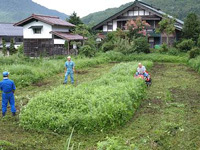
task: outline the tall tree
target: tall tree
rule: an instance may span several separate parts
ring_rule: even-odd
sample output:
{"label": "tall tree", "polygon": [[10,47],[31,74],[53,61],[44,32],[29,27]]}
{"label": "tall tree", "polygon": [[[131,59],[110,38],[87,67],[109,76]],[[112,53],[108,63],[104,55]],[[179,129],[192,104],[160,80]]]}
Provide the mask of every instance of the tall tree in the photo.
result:
{"label": "tall tree", "polygon": [[6,43],[4,39],[2,39],[2,43],[3,47],[2,51],[4,56],[6,56],[7,52]]}
{"label": "tall tree", "polygon": [[163,33],[166,34],[167,38],[167,45],[169,45],[169,36],[175,32],[175,28],[174,23],[175,25],[175,19],[171,18],[167,17],[169,16],[164,16],[162,20],[162,21],[159,22],[159,27],[157,28],[157,32]]}
{"label": "tall tree", "polygon": [[196,42],[197,42],[198,38],[200,34],[200,21],[198,17],[195,13],[190,13],[187,17],[184,24],[183,29],[183,37],[187,39],[191,39]]}
{"label": "tall tree", "polygon": [[10,45],[10,49],[9,50],[11,55],[16,53],[16,50],[14,46],[14,40],[15,39],[11,38]]}
{"label": "tall tree", "polygon": [[70,19],[66,19],[67,21],[75,25],[83,24],[83,23],[80,18],[79,15],[78,17],[76,12],[72,12],[74,13],[70,15],[69,18]]}
{"label": "tall tree", "polygon": [[77,34],[81,34],[79,35],[83,36],[83,45],[84,43],[85,38],[91,36],[90,32],[89,31],[89,27],[87,25],[83,24],[80,24],[76,26],[75,29],[74,33]]}

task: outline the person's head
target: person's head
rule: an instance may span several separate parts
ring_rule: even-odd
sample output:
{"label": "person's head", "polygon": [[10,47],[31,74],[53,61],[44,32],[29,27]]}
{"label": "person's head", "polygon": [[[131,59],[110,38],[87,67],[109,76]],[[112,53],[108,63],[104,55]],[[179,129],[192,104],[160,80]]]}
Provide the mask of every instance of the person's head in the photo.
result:
{"label": "person's head", "polygon": [[9,72],[5,71],[4,70],[3,75],[4,79],[5,77],[9,77]]}
{"label": "person's head", "polygon": [[142,63],[139,63],[138,66],[140,68],[142,68]]}
{"label": "person's head", "polygon": [[68,56],[67,59],[69,61],[71,61],[71,56]]}

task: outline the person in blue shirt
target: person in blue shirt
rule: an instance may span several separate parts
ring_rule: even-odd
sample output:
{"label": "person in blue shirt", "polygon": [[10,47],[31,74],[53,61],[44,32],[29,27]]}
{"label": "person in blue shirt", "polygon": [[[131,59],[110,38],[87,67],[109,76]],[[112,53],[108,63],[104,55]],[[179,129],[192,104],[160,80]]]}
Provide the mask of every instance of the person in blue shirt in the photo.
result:
{"label": "person in blue shirt", "polygon": [[15,102],[14,93],[16,89],[15,85],[13,81],[9,79],[9,73],[7,72],[3,72],[3,79],[0,83],[0,89],[2,92],[2,113],[3,117],[6,115],[8,102],[9,102],[11,109],[11,111],[14,117],[16,114]]}
{"label": "person in blue shirt", "polygon": [[67,60],[65,63],[65,79],[63,84],[67,84],[68,77],[70,74],[71,82],[73,85],[74,83],[74,79],[75,65],[73,61],[71,61],[71,57],[69,56],[68,55]]}

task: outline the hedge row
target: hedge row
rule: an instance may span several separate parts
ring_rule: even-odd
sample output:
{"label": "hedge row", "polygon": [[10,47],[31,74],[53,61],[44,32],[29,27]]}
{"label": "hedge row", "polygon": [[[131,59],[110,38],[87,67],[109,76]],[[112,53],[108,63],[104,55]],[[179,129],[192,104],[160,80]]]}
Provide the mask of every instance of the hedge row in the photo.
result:
{"label": "hedge row", "polygon": [[[112,68],[110,72],[99,79],[93,81],[88,83],[81,84],[76,87],[72,86],[61,86],[56,88],[52,91],[46,93],[42,93],[32,99],[23,109],[20,115],[20,125],[25,128],[30,129],[43,130],[48,129],[60,133],[69,132],[74,126],[76,131],[84,132],[97,131],[114,128],[117,126],[125,124],[129,120],[130,120],[133,114],[140,104],[140,100],[144,97],[145,91],[145,84],[143,80],[133,78],[133,75],[136,69],[138,62],[132,62],[130,63],[123,63],[119,64]],[[142,62],[149,68],[154,64],[151,62]]]}

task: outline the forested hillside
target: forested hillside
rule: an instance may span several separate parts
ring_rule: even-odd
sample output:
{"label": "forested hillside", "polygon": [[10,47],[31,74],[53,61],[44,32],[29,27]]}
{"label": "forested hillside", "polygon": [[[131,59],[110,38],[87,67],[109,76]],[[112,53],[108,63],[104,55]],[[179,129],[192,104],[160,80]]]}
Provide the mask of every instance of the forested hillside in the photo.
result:
{"label": "forested hillside", "polygon": [[[165,12],[178,18],[184,20],[188,13],[193,12],[195,12],[199,17],[200,15],[200,0],[142,0],[142,1],[152,5],[158,8],[159,8]],[[97,24],[102,21],[116,13],[127,7],[133,3],[128,3],[124,5],[123,5],[118,8],[113,8],[107,9],[104,11],[97,12],[90,14],[87,16],[82,18],[82,21],[87,24]]]}
{"label": "forested hillside", "polygon": [[58,16],[63,19],[66,19],[67,15],[63,13],[61,13],[55,10],[51,10],[36,3],[31,0],[0,0],[0,22],[9,22],[14,23],[23,19],[29,16],[34,13],[38,14],[42,14],[49,15]]}

